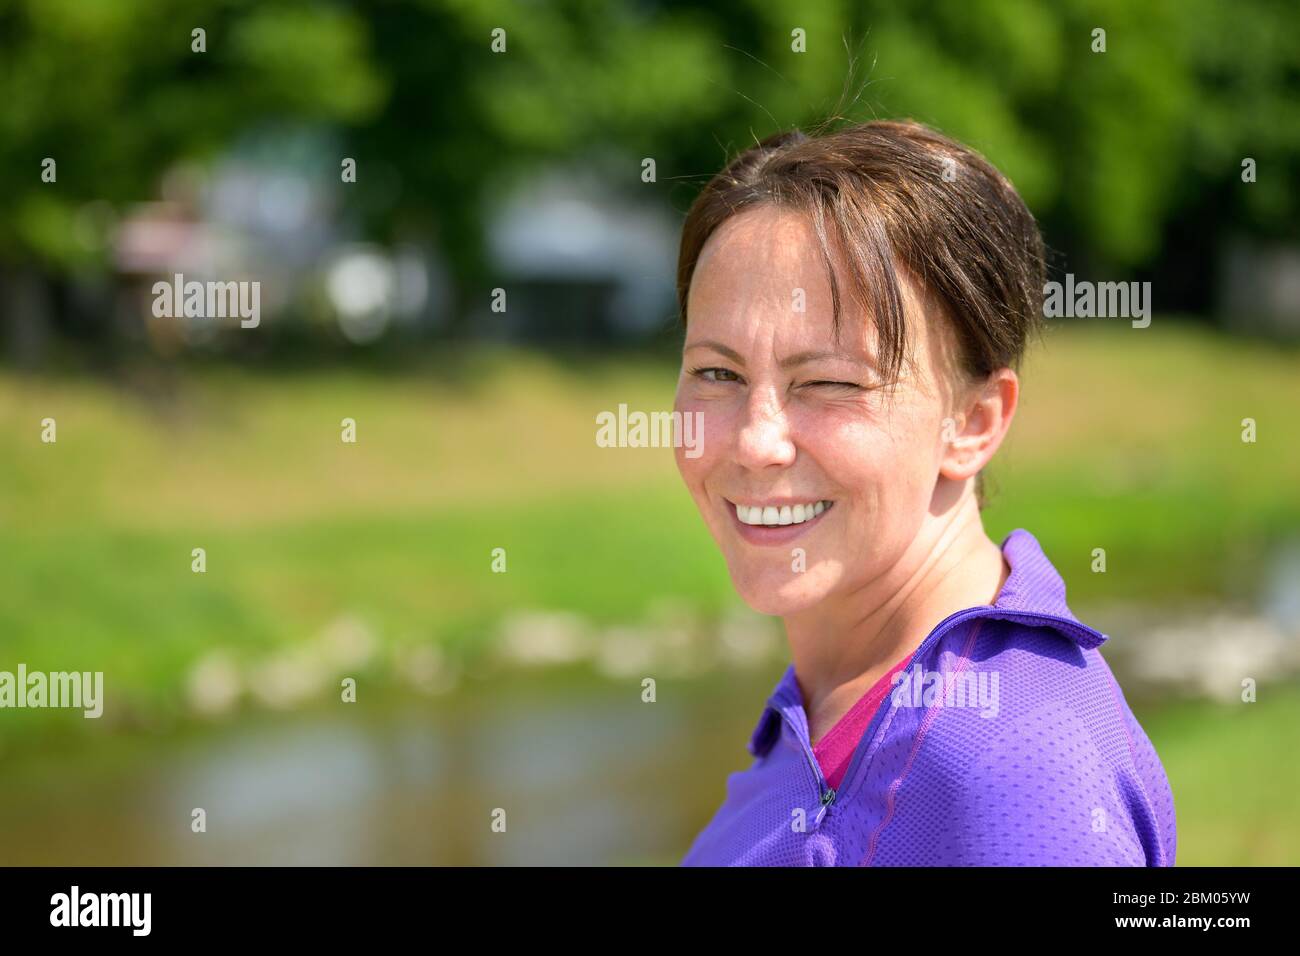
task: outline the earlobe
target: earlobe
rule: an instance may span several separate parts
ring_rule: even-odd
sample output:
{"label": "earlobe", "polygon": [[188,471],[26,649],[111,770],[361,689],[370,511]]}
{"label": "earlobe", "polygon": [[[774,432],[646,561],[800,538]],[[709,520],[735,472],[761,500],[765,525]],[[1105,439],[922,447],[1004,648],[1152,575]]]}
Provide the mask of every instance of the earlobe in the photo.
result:
{"label": "earlobe", "polygon": [[940,474],[949,480],[960,481],[970,477],[979,472],[983,466],[984,455],[980,452],[984,442],[977,436],[963,434],[948,443],[940,470]]}

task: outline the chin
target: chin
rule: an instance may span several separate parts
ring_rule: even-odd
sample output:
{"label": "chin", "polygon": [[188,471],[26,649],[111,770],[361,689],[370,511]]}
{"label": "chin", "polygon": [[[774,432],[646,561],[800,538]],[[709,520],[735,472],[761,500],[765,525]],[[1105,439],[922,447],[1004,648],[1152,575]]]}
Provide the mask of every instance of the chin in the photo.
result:
{"label": "chin", "polygon": [[758,571],[731,569],[732,586],[748,607],[761,614],[783,617],[803,611],[818,604],[826,595],[828,588],[815,571],[796,573],[787,568],[780,570],[770,570]]}

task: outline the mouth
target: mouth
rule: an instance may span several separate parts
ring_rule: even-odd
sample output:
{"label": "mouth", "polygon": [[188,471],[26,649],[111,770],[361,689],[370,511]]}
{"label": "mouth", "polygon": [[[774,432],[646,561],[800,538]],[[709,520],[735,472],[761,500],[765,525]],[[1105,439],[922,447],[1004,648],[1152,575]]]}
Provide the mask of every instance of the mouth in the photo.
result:
{"label": "mouth", "polygon": [[780,502],[744,504],[725,499],[740,536],[751,543],[762,545],[779,545],[801,535],[823,519],[824,515],[834,507],[834,501],[827,499],[822,499],[793,502],[788,499]]}

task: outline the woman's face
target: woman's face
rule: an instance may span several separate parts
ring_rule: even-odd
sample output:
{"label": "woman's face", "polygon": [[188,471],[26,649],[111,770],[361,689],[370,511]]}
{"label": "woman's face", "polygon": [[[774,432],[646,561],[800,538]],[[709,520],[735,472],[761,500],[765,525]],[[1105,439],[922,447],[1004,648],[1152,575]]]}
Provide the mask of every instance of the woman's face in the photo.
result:
{"label": "woman's face", "polygon": [[[785,616],[869,583],[894,567],[944,497],[940,476],[945,464],[945,418],[952,414],[951,333],[941,323],[920,320],[924,308],[903,276],[910,355],[892,392],[884,387],[876,366],[875,331],[843,295],[840,339],[833,332],[830,282],[816,236],[804,215],[765,204],[728,219],[708,240],[698,261],[689,294],[688,325],[675,406],[680,413],[700,413],[702,451],[676,448],[677,467],[725,558],[736,590],[756,611]],[[801,289],[805,310],[797,311]],[[839,277],[849,273],[837,262]]]}

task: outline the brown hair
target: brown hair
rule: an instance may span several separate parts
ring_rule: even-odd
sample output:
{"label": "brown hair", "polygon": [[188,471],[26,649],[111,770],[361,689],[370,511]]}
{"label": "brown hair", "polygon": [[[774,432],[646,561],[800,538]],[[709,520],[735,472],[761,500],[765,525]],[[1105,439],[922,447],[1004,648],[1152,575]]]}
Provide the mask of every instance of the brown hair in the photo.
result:
{"label": "brown hair", "polygon": [[840,324],[841,292],[831,265],[831,243],[845,251],[852,268],[852,292],[875,320],[879,338],[881,370],[888,377],[896,373],[905,353],[906,333],[896,266],[898,259],[943,306],[961,341],[963,364],[971,376],[982,377],[1005,366],[1017,368],[1029,334],[1039,327],[1043,300],[1043,243],[1033,217],[1013,185],[978,153],[917,122],[873,121],[812,139],[798,129],[775,135],[741,153],[700,192],[686,216],[677,263],[677,304],[684,324],[690,283],[701,249],[724,221],[762,202],[809,212],[827,262],[836,327]]}
{"label": "brown hair", "polygon": [[686,324],[688,293],[698,258],[708,239],[725,220],[763,202],[810,213],[830,275],[834,328],[840,329],[841,295],[832,264],[831,244],[844,251],[851,266],[851,292],[876,323],[880,372],[891,381],[907,355],[907,336],[897,266],[900,262],[941,305],[958,336],[961,364],[967,374],[981,379],[1001,367],[1017,367],[1031,333],[1040,327],[1044,266],[1043,243],[1034,218],[1009,181],[978,153],[916,122],[871,121],[812,138],[798,129],[773,135],[738,155],[706,185],[690,207],[683,229],[677,271],[677,294],[681,321]]}

